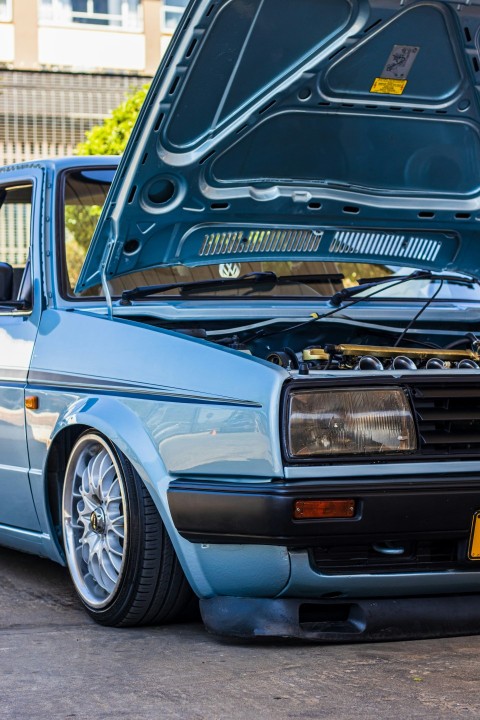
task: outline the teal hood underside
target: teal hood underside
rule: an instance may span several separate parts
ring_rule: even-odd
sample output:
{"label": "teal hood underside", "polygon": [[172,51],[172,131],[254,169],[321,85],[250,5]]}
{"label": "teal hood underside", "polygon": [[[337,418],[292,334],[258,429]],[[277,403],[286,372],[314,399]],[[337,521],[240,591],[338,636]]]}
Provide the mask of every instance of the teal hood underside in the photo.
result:
{"label": "teal hood underside", "polygon": [[242,260],[308,259],[373,261],[415,267],[457,270],[480,276],[480,110],[478,93],[480,78],[480,1],[410,0],[195,0],[188,7],[149,92],[116,175],[76,289],[80,290],[100,282],[102,266],[108,278],[162,264],[201,264]]}

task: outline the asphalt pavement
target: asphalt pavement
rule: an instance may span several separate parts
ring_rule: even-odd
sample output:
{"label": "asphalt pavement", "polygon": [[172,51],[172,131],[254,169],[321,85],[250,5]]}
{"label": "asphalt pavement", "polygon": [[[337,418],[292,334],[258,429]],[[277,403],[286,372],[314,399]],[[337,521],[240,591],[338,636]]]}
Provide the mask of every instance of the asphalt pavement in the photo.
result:
{"label": "asphalt pavement", "polygon": [[276,643],[257,645],[222,642],[207,634],[200,622],[165,627],[134,629],[113,629],[99,627],[85,615],[73,593],[66,570],[47,561],[0,548],[0,720],[18,720],[108,720],[112,719],[159,720],[280,720],[295,719],[362,720],[446,720],[480,717],[480,636],[439,640],[336,646]]}

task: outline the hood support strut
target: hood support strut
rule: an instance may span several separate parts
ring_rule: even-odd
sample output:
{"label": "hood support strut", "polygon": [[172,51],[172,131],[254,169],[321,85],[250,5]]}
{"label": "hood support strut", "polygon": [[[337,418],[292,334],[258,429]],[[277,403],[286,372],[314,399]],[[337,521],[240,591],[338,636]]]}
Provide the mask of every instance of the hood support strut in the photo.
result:
{"label": "hood support strut", "polygon": [[111,235],[108,241],[102,258],[100,270],[102,288],[105,296],[107,307],[107,314],[110,320],[113,318],[113,307],[112,298],[106,275],[107,269],[116,243],[116,239],[114,235]]}

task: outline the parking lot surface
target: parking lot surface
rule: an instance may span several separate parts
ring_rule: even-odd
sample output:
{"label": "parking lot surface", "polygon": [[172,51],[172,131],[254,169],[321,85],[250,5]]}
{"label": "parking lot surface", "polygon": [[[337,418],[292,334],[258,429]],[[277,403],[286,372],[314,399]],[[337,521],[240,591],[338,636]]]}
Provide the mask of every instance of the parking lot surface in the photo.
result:
{"label": "parking lot surface", "polygon": [[444,720],[479,717],[480,637],[377,644],[330,646],[278,643],[255,645],[221,642],[207,634],[199,622],[166,627],[121,630],[98,627],[81,609],[70,586],[67,570],[50,562],[0,548],[0,719],[34,720],[138,718],[144,720],[186,719],[191,720],[323,719],[348,720],[356,718]]}

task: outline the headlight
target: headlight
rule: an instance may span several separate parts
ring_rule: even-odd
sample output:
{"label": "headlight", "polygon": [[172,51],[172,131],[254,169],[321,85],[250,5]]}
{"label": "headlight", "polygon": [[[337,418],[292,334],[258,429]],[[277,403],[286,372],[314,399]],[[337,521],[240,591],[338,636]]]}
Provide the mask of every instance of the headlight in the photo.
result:
{"label": "headlight", "polygon": [[289,395],[289,413],[288,448],[290,456],[295,457],[346,455],[410,452],[416,450],[417,444],[415,428],[410,406],[405,393],[401,388],[373,388],[369,389],[341,390],[337,389],[294,391]]}

